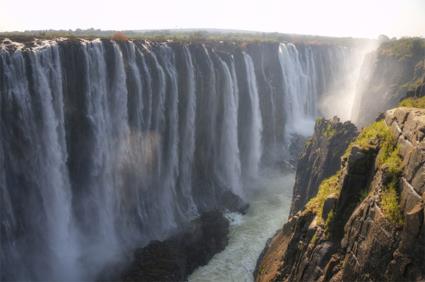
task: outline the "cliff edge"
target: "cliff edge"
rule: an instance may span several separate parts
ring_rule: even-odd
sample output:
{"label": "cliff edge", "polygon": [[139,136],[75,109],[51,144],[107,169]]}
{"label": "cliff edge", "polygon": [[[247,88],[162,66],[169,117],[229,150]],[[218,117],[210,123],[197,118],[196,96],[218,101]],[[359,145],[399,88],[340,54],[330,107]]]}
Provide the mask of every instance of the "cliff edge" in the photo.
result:
{"label": "cliff edge", "polygon": [[292,216],[267,244],[258,262],[254,275],[256,281],[420,281],[425,279],[425,209],[425,109],[401,107],[386,112],[384,118],[365,128],[349,146],[341,160],[341,166],[335,175],[322,181],[316,196],[311,198],[303,210]]}
{"label": "cliff edge", "polygon": [[306,143],[305,148],[297,164],[295,184],[293,190],[293,198],[291,206],[290,215],[294,215],[297,212],[303,209],[304,205],[317,193],[320,183],[326,178],[331,176],[336,173],[340,166],[340,161],[341,157],[351,142],[358,134],[357,129],[354,124],[348,121],[343,123],[335,116],[332,120],[328,120],[321,118],[317,119],[315,126],[314,133],[311,139]]}

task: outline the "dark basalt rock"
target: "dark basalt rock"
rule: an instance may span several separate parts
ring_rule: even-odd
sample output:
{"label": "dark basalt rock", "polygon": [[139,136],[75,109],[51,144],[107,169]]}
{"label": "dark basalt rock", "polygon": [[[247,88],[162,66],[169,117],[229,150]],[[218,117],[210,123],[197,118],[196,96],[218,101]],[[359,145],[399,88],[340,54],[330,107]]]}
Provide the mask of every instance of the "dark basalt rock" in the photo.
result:
{"label": "dark basalt rock", "polygon": [[121,281],[185,281],[190,274],[198,267],[204,265],[217,253],[223,250],[228,242],[229,222],[220,211],[210,211],[202,214],[198,219],[194,220],[185,232],[176,235],[164,241],[153,241],[145,247],[135,251],[133,263],[123,273],[121,277]]}
{"label": "dark basalt rock", "polygon": [[297,211],[301,210],[311,197],[312,198],[317,193],[319,185],[324,179],[333,175],[339,169],[341,162],[341,157],[350,143],[358,135],[357,128],[350,122],[341,123],[336,117],[331,120],[318,119],[316,123],[313,137],[306,144],[305,149],[298,162],[295,183],[293,191],[293,198],[291,208],[290,215],[294,215]]}
{"label": "dark basalt rock", "polygon": [[225,209],[231,212],[238,212],[244,214],[245,214],[249,207],[249,204],[241,199],[241,198],[230,191],[226,190],[222,195],[221,200],[221,204],[224,208]]}
{"label": "dark basalt rock", "polygon": [[[328,197],[325,201],[322,212],[328,214],[333,209],[334,215],[330,221],[325,221],[326,215],[321,220],[315,213],[306,209],[291,216],[286,224],[269,240],[258,261],[254,275],[256,281],[425,281],[425,194],[421,190],[425,183],[423,172],[425,157],[425,140],[420,129],[425,126],[425,110],[410,108],[396,108],[385,113],[385,123],[396,138],[400,149],[399,153],[404,165],[402,175],[399,180],[399,208],[405,222],[394,222],[385,212],[380,199],[387,183],[385,166],[376,165],[376,161],[379,145],[362,148],[353,146],[347,158],[343,158],[337,184],[339,194],[336,198]],[[362,190],[369,193],[364,199],[360,194]]]}

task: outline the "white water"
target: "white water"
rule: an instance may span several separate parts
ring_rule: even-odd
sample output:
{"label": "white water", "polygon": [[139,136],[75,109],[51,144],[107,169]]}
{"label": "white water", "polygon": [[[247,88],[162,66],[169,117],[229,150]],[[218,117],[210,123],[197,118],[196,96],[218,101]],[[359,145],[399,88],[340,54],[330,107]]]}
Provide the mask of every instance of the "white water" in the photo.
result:
{"label": "white water", "polygon": [[281,228],[286,220],[289,212],[294,178],[293,174],[285,175],[269,175],[262,179],[262,184],[259,188],[256,193],[250,194],[250,207],[246,215],[241,215],[232,213],[227,215],[231,222],[229,238],[229,243],[224,251],[214,256],[207,265],[199,268],[189,277],[189,281],[194,282],[221,281],[219,282],[234,281],[253,281],[253,272],[258,258],[265,245],[267,239],[273,236],[277,229]]}
{"label": "white water", "polygon": [[[181,46],[130,42],[123,44],[95,40],[82,42],[77,46],[48,43],[44,47],[11,53],[0,48],[0,102],[2,110],[0,126],[0,184],[2,212],[0,218],[6,235],[1,238],[0,263],[7,280],[96,280],[96,276],[105,267],[153,239],[163,239],[179,225],[197,216],[199,210],[208,210],[219,206],[222,192],[230,190],[252,202],[252,208],[239,225],[232,225],[231,244],[222,255],[227,268],[231,258],[235,275],[244,279],[239,272],[251,269],[266,240],[281,224],[289,207],[290,187],[285,179],[280,177],[265,182],[262,193],[253,198],[246,184],[253,185],[261,169],[284,160],[285,132],[308,135],[317,114],[319,98],[331,87],[343,64],[340,57],[345,53],[340,48],[306,47],[284,44],[280,45],[279,60],[269,61],[282,69],[282,79],[273,81],[266,70],[270,67],[258,61],[258,57],[245,50],[242,57],[216,51],[212,47],[193,45]],[[242,246],[249,241],[247,257]],[[276,205],[269,205],[269,201],[281,201]]]}
{"label": "white water", "polygon": [[262,153],[262,142],[261,138],[262,132],[262,120],[259,101],[257,82],[256,82],[254,65],[251,57],[247,53],[243,52],[243,55],[247,71],[248,85],[249,92],[249,96],[251,103],[251,112],[252,120],[250,130],[250,137],[248,141],[250,142],[248,154],[248,169],[247,167],[248,175],[252,178],[256,178],[258,175],[259,169]]}

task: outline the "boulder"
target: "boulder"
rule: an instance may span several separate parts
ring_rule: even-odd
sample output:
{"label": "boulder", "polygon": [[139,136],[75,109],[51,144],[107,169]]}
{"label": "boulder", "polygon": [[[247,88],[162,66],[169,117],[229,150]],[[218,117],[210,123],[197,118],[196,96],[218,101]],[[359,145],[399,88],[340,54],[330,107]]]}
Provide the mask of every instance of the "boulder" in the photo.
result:
{"label": "boulder", "polygon": [[220,202],[222,207],[226,210],[232,212],[238,212],[244,214],[245,214],[249,207],[249,204],[236,195],[232,192],[228,190],[226,190],[226,191],[222,193],[221,200]]}
{"label": "boulder", "polygon": [[210,211],[202,214],[198,219],[194,220],[188,228],[183,232],[173,236],[164,241],[153,241],[143,248],[137,249],[134,254],[134,259],[130,266],[121,274],[121,281],[185,281],[190,274],[199,266],[206,265],[213,256],[224,249],[228,242],[229,222],[220,211]]}

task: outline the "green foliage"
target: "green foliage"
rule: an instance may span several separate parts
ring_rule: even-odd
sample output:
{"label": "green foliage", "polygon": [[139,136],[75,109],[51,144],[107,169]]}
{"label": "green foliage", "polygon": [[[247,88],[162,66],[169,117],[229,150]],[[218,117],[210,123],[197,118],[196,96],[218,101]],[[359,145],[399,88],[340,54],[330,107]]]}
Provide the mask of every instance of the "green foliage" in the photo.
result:
{"label": "green foliage", "polygon": [[309,138],[306,142],[305,140],[304,148],[306,148],[311,145],[313,141],[312,142],[312,138]]}
{"label": "green foliage", "polygon": [[365,128],[362,131],[359,135],[354,142],[355,145],[357,145],[362,148],[366,148],[377,142],[379,143],[383,142],[392,141],[393,137],[389,129],[386,125],[384,120],[379,120],[381,121],[376,122]]}
{"label": "green foliage", "polygon": [[[364,147],[371,146],[371,144],[378,144],[380,148],[376,160],[378,166],[384,168],[389,175],[390,179],[390,182],[387,188],[382,195],[381,206],[386,217],[393,222],[397,224],[402,224],[402,218],[398,201],[398,196],[396,190],[396,185],[402,171],[402,160],[399,153],[399,147],[389,128],[385,124],[384,120],[376,122],[363,130],[354,142],[357,146]],[[361,193],[361,199],[367,197],[367,189]]]}
{"label": "green foliage", "polygon": [[386,160],[392,156],[394,149],[395,151],[396,142],[395,138],[391,135],[391,137],[385,140],[381,144],[381,145],[377,158],[377,162],[379,166],[383,165],[386,161]]}
{"label": "green foliage", "polygon": [[358,146],[362,148],[366,148],[370,146],[379,146],[379,151],[376,159],[377,165],[381,167],[385,167],[388,172],[392,178],[396,178],[400,176],[402,169],[402,160],[399,154],[399,146],[397,145],[397,141],[386,124],[384,120],[380,120],[363,129],[357,138],[350,145],[347,149],[344,155],[346,157],[348,156],[351,150],[354,145]]}
{"label": "green foliage", "polygon": [[402,158],[400,157],[399,150],[400,150],[398,145],[394,146],[392,151],[388,155],[387,157],[382,159],[382,165],[386,167],[387,171],[394,177],[392,178],[397,178],[401,175],[403,166],[402,163]]}
{"label": "green foliage", "polygon": [[380,205],[385,217],[390,221],[395,224],[399,226],[403,225],[404,221],[399,204],[399,198],[397,192],[396,185],[397,187],[397,182],[393,181],[387,186],[385,192],[384,190],[381,196],[381,198]]}
{"label": "green foliage", "polygon": [[415,56],[422,56],[425,51],[425,39],[417,37],[411,38],[402,38],[398,40],[392,40],[384,42],[380,45],[379,50],[378,49],[380,55],[394,57],[398,59],[406,59],[411,58]]}
{"label": "green foliage", "polygon": [[369,147],[374,146],[385,143],[395,143],[395,140],[389,129],[386,125],[384,120],[379,120],[381,121],[375,122],[361,131],[359,135],[348,147],[345,152],[343,157],[348,157],[351,151],[353,146],[358,146],[365,149]]}
{"label": "green foliage", "polygon": [[330,230],[330,226],[335,214],[334,215],[334,210],[331,210],[328,215],[326,219],[325,226],[325,234],[327,238],[329,235]]}
{"label": "green foliage", "polygon": [[332,125],[332,123],[326,120],[322,117],[320,117],[316,119],[316,127],[324,127],[324,131],[321,133],[327,138],[329,138],[333,136],[336,132],[335,128]]}
{"label": "green foliage", "polygon": [[339,177],[341,172],[339,170],[335,175],[324,180],[322,182],[319,187],[319,188],[318,192],[314,198],[310,199],[310,200],[306,205],[306,209],[311,211],[315,213],[317,215],[318,221],[321,221],[322,215],[323,206],[326,199],[330,196],[334,194],[337,196],[339,195],[338,182]]}
{"label": "green foliage", "polygon": [[421,108],[425,109],[425,95],[424,97],[416,98],[407,98],[401,101],[399,105],[399,106],[406,107],[410,107]]}
{"label": "green foliage", "polygon": [[[217,42],[221,41],[232,42],[242,44],[260,42],[273,42],[277,43],[284,42],[291,42],[297,44],[332,45],[350,46],[363,45],[371,41],[368,39],[358,39],[347,37],[331,37],[307,35],[303,35],[276,33],[240,31],[214,30],[215,29],[205,30],[157,30],[145,31],[129,30],[123,31],[130,40],[147,40],[161,42],[169,41],[182,42]],[[80,29],[72,30],[33,30],[21,32],[0,32],[0,40],[3,38],[9,38],[18,42],[30,40],[34,38],[45,39],[54,39],[60,37],[71,37],[89,39],[99,38],[110,39],[116,31],[112,30],[102,30],[90,28],[84,30]]]}
{"label": "green foliage", "polygon": [[333,127],[331,123],[327,123],[326,126],[324,133],[324,136],[328,138],[333,137],[331,136],[335,135],[336,131],[334,127]]}
{"label": "green foliage", "polygon": [[[399,147],[395,138],[388,127],[383,120],[371,124],[369,127],[364,128],[360,134],[347,150],[345,154],[347,157],[354,145],[364,148],[372,146],[378,146],[379,150],[376,159],[377,165],[383,169],[387,174],[389,181],[389,183],[382,195],[380,204],[386,218],[397,225],[401,225],[403,221],[399,205],[396,187],[403,168],[402,163],[402,159],[399,153]],[[368,190],[366,189],[360,192],[359,200],[362,201],[368,196]]]}

